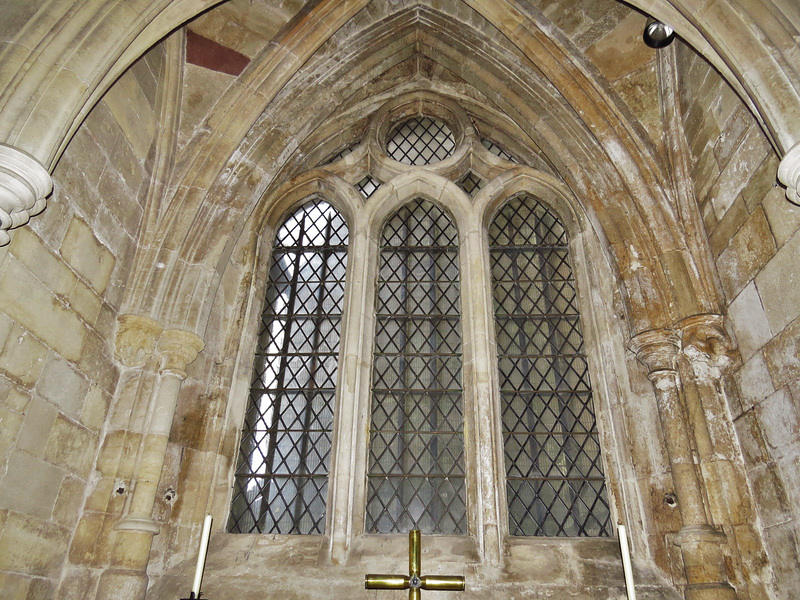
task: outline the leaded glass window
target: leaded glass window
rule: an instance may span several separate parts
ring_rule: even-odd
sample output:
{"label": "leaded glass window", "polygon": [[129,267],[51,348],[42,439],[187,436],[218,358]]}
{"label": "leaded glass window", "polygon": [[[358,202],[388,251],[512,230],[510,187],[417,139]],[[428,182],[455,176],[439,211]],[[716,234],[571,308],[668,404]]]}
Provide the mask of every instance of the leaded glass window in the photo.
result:
{"label": "leaded glass window", "polygon": [[482,145],[492,154],[499,157],[512,162],[516,163],[520,162],[490,139],[484,138],[481,141]]}
{"label": "leaded glass window", "polygon": [[470,197],[474,197],[485,185],[487,183],[477,175],[471,171],[459,180],[457,182],[460,188],[466,192]]}
{"label": "leaded glass window", "polygon": [[366,530],[375,533],[404,532],[417,527],[427,533],[466,534],[465,475],[463,437],[463,404],[458,252],[458,237],[455,227],[446,214],[432,203],[418,199],[402,207],[385,225],[382,233],[377,292],[377,311],[374,355],[366,517]]}
{"label": "leaded glass window", "polygon": [[364,198],[369,198],[377,191],[381,184],[381,182],[377,180],[368,174],[360,181],[356,185],[356,187]]}
{"label": "leaded glass window", "polygon": [[290,215],[279,229],[275,239],[250,392],[250,399],[242,433],[233,502],[228,527],[229,531],[247,533],[323,534],[325,529],[325,514],[339,343],[347,254],[348,229],[341,215],[325,201],[311,201]]}
{"label": "leaded glass window", "polygon": [[561,536],[610,536],[610,515],[592,398],[592,391],[577,304],[575,282],[570,263],[567,232],[555,214],[532,197],[525,195],[509,200],[491,223],[489,237],[507,483],[509,531],[512,535]]}
{"label": "leaded glass window", "polygon": [[412,118],[402,122],[393,129],[387,142],[387,152],[392,159],[405,164],[418,166],[438,162],[452,155],[455,148],[455,139],[452,132],[446,123],[437,119],[424,116]]}

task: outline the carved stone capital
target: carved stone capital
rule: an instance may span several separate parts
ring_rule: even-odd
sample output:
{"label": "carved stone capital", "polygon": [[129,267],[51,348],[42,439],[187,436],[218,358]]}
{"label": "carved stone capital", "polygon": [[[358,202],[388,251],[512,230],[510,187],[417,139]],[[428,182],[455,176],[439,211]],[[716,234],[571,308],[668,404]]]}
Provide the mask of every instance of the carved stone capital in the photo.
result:
{"label": "carved stone capital", "polygon": [[6,246],[10,241],[9,230],[22,226],[29,221],[30,217],[41,212],[46,207],[46,197],[52,191],[53,183],[50,174],[38,161],[21,151],[7,145],[0,144],[0,246]]}
{"label": "carved stone capital", "polygon": [[174,329],[163,330],[158,340],[157,349],[161,359],[161,373],[171,373],[183,379],[186,377],[185,368],[195,360],[204,347],[204,343],[200,337],[189,331]]}
{"label": "carved stone capital", "polygon": [[118,315],[114,355],[122,364],[128,367],[139,367],[144,365],[155,348],[157,340],[163,329],[157,321],[145,316],[130,314]]}
{"label": "carved stone capital", "polygon": [[677,326],[681,333],[683,353],[689,358],[692,363],[703,363],[710,367],[723,368],[731,362],[733,351],[731,341],[724,327],[724,318],[717,314],[703,314],[691,316],[680,321]]}
{"label": "carved stone capital", "polygon": [[781,161],[778,168],[778,178],[782,184],[786,187],[786,196],[789,201],[800,206],[800,143],[793,146],[785,155]]}
{"label": "carved stone capital", "polygon": [[674,373],[676,369],[676,361],[680,347],[680,340],[676,334],[666,329],[659,329],[642,332],[630,339],[629,347],[636,355],[637,359],[647,368],[650,378],[660,373]]}

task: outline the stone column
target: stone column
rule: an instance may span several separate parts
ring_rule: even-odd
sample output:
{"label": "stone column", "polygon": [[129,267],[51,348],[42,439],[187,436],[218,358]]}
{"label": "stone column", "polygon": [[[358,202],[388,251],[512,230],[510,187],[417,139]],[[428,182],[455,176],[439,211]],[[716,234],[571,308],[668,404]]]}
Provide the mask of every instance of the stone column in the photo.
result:
{"label": "stone column", "polygon": [[32,216],[41,212],[46,207],[46,197],[52,191],[53,183],[49,173],[40,163],[25,153],[10,146],[0,144],[0,246],[6,246],[10,241],[9,230],[24,225]]}
{"label": "stone column", "polygon": [[683,364],[689,367],[686,374],[693,384],[694,392],[691,399],[687,396],[687,403],[694,421],[699,455],[703,463],[720,460],[730,460],[738,457],[735,439],[729,420],[720,416],[728,414],[727,405],[721,385],[723,371],[731,362],[731,343],[723,324],[723,316],[715,314],[702,314],[686,318],[678,323],[677,328],[681,331]]}
{"label": "stone column", "polygon": [[648,377],[654,386],[660,420],[663,430],[680,512],[683,524],[674,541],[681,549],[687,583],[685,594],[686,600],[735,600],[737,596],[735,591],[726,580],[721,544],[725,542],[725,537],[710,524],[706,511],[700,477],[694,462],[688,421],[683,403],[677,363],[680,347],[680,338],[669,330],[652,330],[637,335],[631,341],[631,348],[648,371]]}
{"label": "stone column", "polygon": [[166,454],[168,439],[182,381],[186,378],[185,368],[195,359],[204,346],[202,340],[193,333],[181,330],[169,329],[161,331],[158,337],[155,350],[160,360],[160,368],[153,396],[150,400],[132,483],[132,492],[121,519],[115,524],[116,538],[111,557],[111,565],[101,576],[96,596],[98,600],[114,599],[135,600],[144,600],[148,581],[146,573],[153,536],[159,534],[160,526],[152,517],[157,489]]}

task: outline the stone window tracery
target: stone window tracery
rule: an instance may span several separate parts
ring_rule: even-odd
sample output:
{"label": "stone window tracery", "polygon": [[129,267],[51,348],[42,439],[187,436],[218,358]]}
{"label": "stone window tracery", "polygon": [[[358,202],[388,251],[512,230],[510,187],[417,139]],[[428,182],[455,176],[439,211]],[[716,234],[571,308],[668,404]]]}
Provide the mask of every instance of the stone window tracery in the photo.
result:
{"label": "stone window tracery", "polygon": [[[607,495],[585,352],[577,317],[576,285],[571,275],[566,230],[552,210],[529,194],[515,190],[505,173],[547,180],[549,176],[533,170],[479,131],[457,104],[412,99],[413,109],[399,102],[375,115],[363,139],[313,170],[326,194],[346,206],[354,256],[351,268],[360,275],[348,287],[336,394],[338,426],[334,422],[333,463],[328,496],[335,512],[311,532],[328,534],[334,560],[343,560],[355,537],[365,533],[404,532],[415,526],[436,534],[485,536],[492,522],[501,522],[495,543],[484,537],[478,544],[488,561],[499,561],[504,536],[610,536],[611,510]],[[494,330],[491,289],[524,279],[524,273],[498,267],[511,254],[542,242],[544,246],[532,252],[559,258],[537,267],[551,279],[499,298],[495,289],[495,309],[514,317],[504,324],[500,315]],[[502,242],[498,224],[518,222],[520,232],[530,232],[520,221],[521,209],[532,204],[539,223],[531,239]],[[531,369],[546,384],[571,380],[570,386],[544,389],[522,373],[519,360],[540,366],[549,359],[551,366]],[[552,329],[540,351],[528,352],[541,335],[527,329],[537,319]],[[505,449],[506,469],[499,472],[478,457]],[[516,336],[507,330],[517,317],[529,321]],[[512,353],[510,343],[527,335],[526,347]],[[546,305],[552,311],[536,315],[528,309]],[[448,140],[440,156],[432,146]],[[566,313],[548,321],[555,307]],[[391,154],[403,145],[404,160]],[[418,316],[428,329],[410,323]],[[502,205],[493,222],[487,217]],[[432,315],[447,327],[433,325]],[[502,216],[511,207],[516,216]],[[484,305],[474,299],[485,293]],[[415,280],[414,270],[427,276]]]}

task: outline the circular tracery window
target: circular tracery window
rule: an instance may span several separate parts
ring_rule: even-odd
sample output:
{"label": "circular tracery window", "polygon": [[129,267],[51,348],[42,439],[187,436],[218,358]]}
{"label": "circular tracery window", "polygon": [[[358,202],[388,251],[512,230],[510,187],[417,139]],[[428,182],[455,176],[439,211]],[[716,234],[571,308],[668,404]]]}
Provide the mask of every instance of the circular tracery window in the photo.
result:
{"label": "circular tracery window", "polygon": [[438,162],[452,155],[455,148],[455,141],[453,133],[446,123],[437,119],[424,116],[419,116],[404,121],[391,130],[387,143],[387,152],[391,158],[404,164],[418,166]]}

